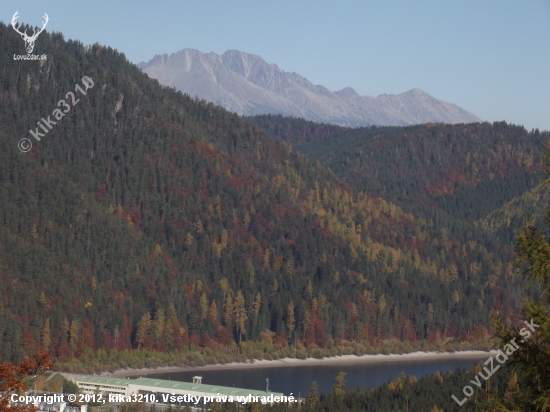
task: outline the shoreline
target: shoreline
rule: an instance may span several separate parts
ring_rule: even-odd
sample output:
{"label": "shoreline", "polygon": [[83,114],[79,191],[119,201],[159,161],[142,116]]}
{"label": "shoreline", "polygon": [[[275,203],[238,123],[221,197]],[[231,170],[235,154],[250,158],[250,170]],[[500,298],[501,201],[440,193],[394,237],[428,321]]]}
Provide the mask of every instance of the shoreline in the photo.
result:
{"label": "shoreline", "polygon": [[315,358],[298,359],[294,358],[285,358],[277,360],[256,360],[253,362],[233,362],[225,364],[214,364],[194,367],[176,366],[168,366],[153,368],[147,368],[135,369],[131,368],[115,370],[114,372],[105,372],[100,375],[104,376],[115,377],[137,377],[144,374],[157,374],[175,372],[230,369],[244,369],[270,367],[306,366],[335,364],[366,363],[406,361],[414,361],[427,360],[460,358],[485,359],[498,351],[468,350],[470,351],[446,352],[423,352],[419,351],[405,354],[392,354],[386,355],[382,354],[357,356],[355,355],[344,355],[319,359]]}

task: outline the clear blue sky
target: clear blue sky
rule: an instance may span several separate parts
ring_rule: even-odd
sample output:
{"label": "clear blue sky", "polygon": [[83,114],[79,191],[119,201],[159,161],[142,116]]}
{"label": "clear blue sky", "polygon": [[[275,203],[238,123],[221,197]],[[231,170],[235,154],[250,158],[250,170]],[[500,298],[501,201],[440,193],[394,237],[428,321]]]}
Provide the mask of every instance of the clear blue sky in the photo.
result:
{"label": "clear blue sky", "polygon": [[109,45],[125,53],[129,60],[136,63],[149,60],[156,54],[173,53],[186,47],[221,54],[230,48],[256,54],[286,71],[295,72],[334,91],[351,85],[359,94],[376,96],[383,93],[399,93],[418,87],[438,98],[459,105],[487,121],[504,120],[531,128],[550,129],[550,0],[432,0],[399,1],[335,0],[276,0],[215,0],[133,1],[125,0],[63,1],[27,1],[1,0],[1,21],[8,23],[17,9],[23,22],[40,26],[44,11],[51,17],[47,29],[63,32],[66,38],[78,39],[85,44],[99,43]]}

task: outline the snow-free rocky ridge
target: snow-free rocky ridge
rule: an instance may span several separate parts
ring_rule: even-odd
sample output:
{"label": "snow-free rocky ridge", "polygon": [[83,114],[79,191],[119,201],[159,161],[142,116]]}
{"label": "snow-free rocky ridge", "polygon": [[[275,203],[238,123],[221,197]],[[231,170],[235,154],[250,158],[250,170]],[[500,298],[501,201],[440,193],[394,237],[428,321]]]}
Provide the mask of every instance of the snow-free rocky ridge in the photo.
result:
{"label": "snow-free rocky ridge", "polygon": [[276,65],[265,62],[261,57],[234,50],[230,50],[221,55],[213,53],[205,53],[192,49],[185,49],[171,55],[157,55],[147,63],[143,62],[138,65],[143,71],[163,84],[194,96],[205,99],[242,115],[251,115],[273,113],[305,118],[309,120],[349,126],[378,125],[406,125],[433,122],[452,123],[468,123],[481,121],[478,117],[455,105],[437,99],[417,88],[397,95],[383,94],[377,97],[362,96],[349,86],[335,93],[320,85],[315,85],[305,78],[296,73],[285,72]]}

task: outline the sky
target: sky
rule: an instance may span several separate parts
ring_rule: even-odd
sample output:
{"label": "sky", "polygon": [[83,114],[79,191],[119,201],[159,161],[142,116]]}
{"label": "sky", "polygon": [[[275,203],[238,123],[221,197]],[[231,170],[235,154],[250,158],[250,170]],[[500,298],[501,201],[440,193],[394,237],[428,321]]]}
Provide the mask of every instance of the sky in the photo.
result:
{"label": "sky", "polygon": [[121,0],[67,1],[39,0],[29,1],[1,0],[0,19],[8,25],[17,9],[23,23],[41,26],[44,11],[49,15],[47,30],[62,32],[66,39],[77,39],[86,45],[98,42],[123,52],[131,62],[148,61],[157,54],[174,53],[185,48],[221,54],[230,49],[256,54],[285,71],[298,73],[314,83],[335,91],[350,86],[362,95],[398,94],[414,88],[422,89],[438,99],[453,103],[490,122],[504,120],[530,129],[550,130],[550,0],[414,0],[375,0],[276,0],[207,0],[139,1]]}

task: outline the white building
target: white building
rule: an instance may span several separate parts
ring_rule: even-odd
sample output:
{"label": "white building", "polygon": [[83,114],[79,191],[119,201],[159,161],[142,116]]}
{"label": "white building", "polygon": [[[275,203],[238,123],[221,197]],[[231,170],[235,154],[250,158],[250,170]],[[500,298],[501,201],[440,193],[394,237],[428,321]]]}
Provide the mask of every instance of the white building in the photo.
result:
{"label": "white building", "polygon": [[[232,398],[236,402],[238,397],[251,397],[249,402],[261,402],[262,397],[270,399],[279,397],[277,401],[283,401],[284,394],[257,390],[202,384],[202,377],[194,377],[194,383],[140,377],[136,379],[113,378],[101,376],[89,375],[78,379],[76,383],[83,393],[91,394],[99,392],[108,400],[110,394],[112,399],[116,399],[116,395],[124,395],[141,394],[141,401],[150,403],[151,399],[160,404],[169,403],[193,406],[194,402],[188,401],[189,397],[201,397],[201,406],[204,405],[203,398],[212,399],[217,396],[227,399]],[[187,401],[169,401],[180,396]]]}

